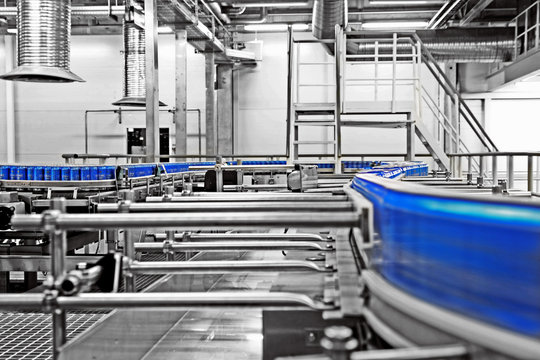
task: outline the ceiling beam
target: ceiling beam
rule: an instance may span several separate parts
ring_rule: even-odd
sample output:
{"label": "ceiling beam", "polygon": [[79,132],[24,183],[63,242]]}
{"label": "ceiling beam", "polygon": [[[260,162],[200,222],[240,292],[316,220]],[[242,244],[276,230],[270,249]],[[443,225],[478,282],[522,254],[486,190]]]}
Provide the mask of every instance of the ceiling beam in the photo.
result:
{"label": "ceiling beam", "polygon": [[493,2],[493,0],[480,0],[474,7],[470,9],[460,22],[460,26],[465,26],[469,24],[470,22],[479,16],[481,12]]}

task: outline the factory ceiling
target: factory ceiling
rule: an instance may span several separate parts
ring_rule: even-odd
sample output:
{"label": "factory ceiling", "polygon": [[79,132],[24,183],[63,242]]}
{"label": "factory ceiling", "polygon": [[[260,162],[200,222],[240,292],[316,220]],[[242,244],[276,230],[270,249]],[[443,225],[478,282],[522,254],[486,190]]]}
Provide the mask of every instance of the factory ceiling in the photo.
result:
{"label": "factory ceiling", "polygon": [[[234,33],[246,31],[246,24],[311,24],[314,0],[225,0],[218,2],[207,0],[158,0],[158,17],[162,29],[186,28],[188,32],[188,38],[202,51],[219,50],[234,40]],[[522,10],[535,2],[531,0],[352,0],[348,0],[348,22],[352,29],[360,30],[364,24],[382,22],[408,22],[425,23],[427,29],[437,29],[451,27],[504,27]],[[73,35],[96,34],[121,34],[124,0],[73,0],[72,31]],[[5,33],[15,28],[16,0],[5,0],[0,3],[1,30]]]}

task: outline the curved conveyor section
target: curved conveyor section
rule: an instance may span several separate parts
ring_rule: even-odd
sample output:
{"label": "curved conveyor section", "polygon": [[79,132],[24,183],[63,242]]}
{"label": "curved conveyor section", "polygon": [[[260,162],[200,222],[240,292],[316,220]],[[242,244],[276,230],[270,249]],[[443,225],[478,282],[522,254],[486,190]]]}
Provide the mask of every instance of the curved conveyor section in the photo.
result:
{"label": "curved conveyor section", "polygon": [[540,339],[540,204],[530,201],[518,201],[500,197],[489,198],[458,195],[412,184],[389,180],[410,173],[418,173],[424,170],[402,167],[367,175],[363,173],[357,174],[350,186],[373,203],[375,227],[382,240],[381,251],[376,251],[375,268],[390,284],[423,301],[466,317],[531,338]]}

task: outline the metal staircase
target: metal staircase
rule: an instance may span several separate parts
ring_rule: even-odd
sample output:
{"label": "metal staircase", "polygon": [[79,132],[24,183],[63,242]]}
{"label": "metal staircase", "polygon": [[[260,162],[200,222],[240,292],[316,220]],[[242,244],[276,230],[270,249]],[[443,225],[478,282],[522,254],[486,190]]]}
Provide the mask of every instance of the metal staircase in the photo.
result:
{"label": "metal staircase", "polygon": [[[407,160],[415,160],[415,136],[419,139],[441,171],[451,172],[454,165],[446,154],[476,151],[498,151],[496,146],[434,58],[415,33],[403,35],[347,31],[336,25],[336,41],[322,40],[296,40],[289,31],[289,133],[292,149],[289,153],[290,162],[307,163],[303,158],[310,158],[312,162],[333,162],[336,172],[341,171],[341,130],[347,127],[407,127]],[[303,67],[334,68],[333,82],[323,83],[303,83],[301,75]],[[300,56],[300,46],[308,44],[320,43],[320,50],[333,53],[333,57],[329,55],[325,61],[305,63]],[[317,126],[332,129],[327,137],[322,139],[299,140],[300,129],[309,126]],[[326,88],[328,94],[333,94],[320,101],[307,102],[302,97],[306,89]],[[300,145],[326,145],[332,151],[319,154],[300,152]],[[381,119],[390,116],[402,115],[399,121],[381,121]],[[369,116],[369,121],[353,120],[358,115]],[[471,165],[476,169],[480,168],[477,162]]]}
{"label": "metal staircase", "polygon": [[[291,163],[312,163],[317,164],[322,162],[333,164],[337,174],[341,168],[340,151],[341,147],[340,140],[340,112],[333,95],[336,90],[335,75],[327,82],[304,82],[301,75],[304,68],[316,68],[326,72],[335,70],[337,57],[325,54],[321,60],[303,60],[301,48],[320,43],[335,47],[335,41],[301,40],[297,40],[292,37],[292,30],[289,35],[289,103],[289,132],[288,141],[292,146],[292,151],[288,152]],[[327,95],[326,101],[318,102],[302,102],[301,91],[306,88],[315,88],[322,89]],[[306,139],[301,134],[311,132],[323,134],[322,138]],[[311,146],[321,148],[320,153],[301,152],[301,149]],[[300,161],[300,157],[305,158]]]}

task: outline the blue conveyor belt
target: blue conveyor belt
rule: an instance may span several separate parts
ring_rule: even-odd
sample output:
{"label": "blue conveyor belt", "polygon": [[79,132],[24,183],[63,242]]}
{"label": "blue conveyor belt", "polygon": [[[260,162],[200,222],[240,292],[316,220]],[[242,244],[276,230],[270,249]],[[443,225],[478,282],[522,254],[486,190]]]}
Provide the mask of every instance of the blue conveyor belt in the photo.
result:
{"label": "blue conveyor belt", "polygon": [[[378,173],[379,177],[361,174],[355,177],[352,186],[374,204],[375,228],[382,238],[382,246],[375,260],[377,269],[388,281],[420,299],[472,318],[526,335],[540,337],[540,205],[530,202],[517,202],[499,198],[490,200],[432,192],[429,188],[418,190],[418,186],[387,180],[380,177],[395,177],[396,169],[389,169],[388,172]],[[405,173],[422,171],[417,169],[404,169]]]}

